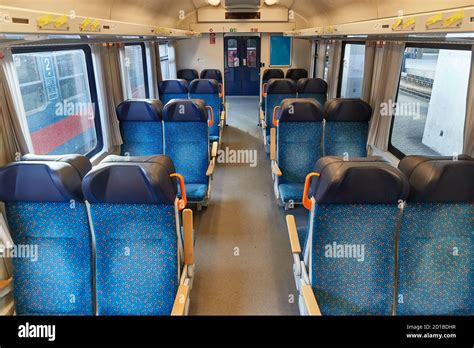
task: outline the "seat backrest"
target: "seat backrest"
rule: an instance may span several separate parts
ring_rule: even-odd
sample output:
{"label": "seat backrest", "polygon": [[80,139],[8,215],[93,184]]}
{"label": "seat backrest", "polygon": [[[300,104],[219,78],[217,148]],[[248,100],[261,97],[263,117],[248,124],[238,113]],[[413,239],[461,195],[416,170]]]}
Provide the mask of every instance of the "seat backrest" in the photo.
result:
{"label": "seat backrest", "polygon": [[281,79],[285,77],[283,70],[279,69],[267,69],[263,72],[262,77],[262,83],[266,83],[271,79]]}
{"label": "seat backrest", "polygon": [[201,100],[173,100],[165,106],[163,113],[164,128],[165,154],[171,158],[178,172],[183,175],[186,183],[195,184],[208,184],[208,179],[206,173],[209,162],[209,142],[208,115],[205,103]]}
{"label": "seat backrest", "polygon": [[399,169],[408,176],[411,190],[404,213],[401,227],[399,247],[398,315],[474,315],[474,179],[474,159],[467,156],[460,156],[455,160],[451,157],[435,157],[407,156],[399,164]]}
{"label": "seat backrest", "polygon": [[85,197],[90,204],[91,219],[96,239],[97,295],[98,315],[170,315],[179,282],[178,247],[180,241],[176,225],[176,210],[177,182],[169,175],[175,172],[172,161],[167,156],[127,157],[109,156],[97,166],[84,178],[83,189]]}
{"label": "seat backrest", "polygon": [[120,127],[123,143],[121,147],[121,155],[140,156],[159,154],[163,154],[163,147],[162,110],[162,103],[158,100],[134,99],[130,99],[124,101],[117,106],[116,111],[120,123]]}
{"label": "seat backrest", "polygon": [[197,70],[193,69],[182,69],[177,71],[177,78],[186,80],[188,83],[188,84],[192,82],[193,80],[198,79],[199,79],[199,74]]}
{"label": "seat backrest", "polygon": [[163,104],[164,105],[173,99],[184,99],[188,98],[188,84],[186,80],[182,79],[175,79],[173,80],[164,80],[159,83],[159,93],[160,99]]}
{"label": "seat backrest", "polygon": [[322,155],[323,111],[320,104],[311,99],[285,99],[280,106],[277,133],[277,158],[278,164],[283,174],[280,178],[279,183],[289,182],[304,183],[306,175],[311,171],[315,163]]}
{"label": "seat backrest", "polygon": [[295,81],[296,83],[299,79],[304,78],[308,78],[308,71],[305,69],[295,68],[291,68],[293,69],[288,69],[286,73],[285,78],[291,79]]}
{"label": "seat backrest", "polygon": [[298,98],[314,98],[318,102],[324,107],[327,100],[327,95],[328,87],[327,83],[323,79],[317,78],[303,78],[298,80],[297,85]]}
{"label": "seat backrest", "polygon": [[203,79],[213,79],[222,84],[223,82],[222,74],[220,70],[216,69],[205,69],[201,71],[200,78]]}
{"label": "seat backrest", "polygon": [[273,128],[272,117],[273,119],[273,112],[275,107],[280,105],[283,100],[289,98],[296,98],[296,83],[289,79],[271,79],[268,83],[266,90],[265,113],[265,120],[267,124],[266,132],[269,134],[271,128]]}
{"label": "seat backrest", "polygon": [[219,95],[219,86],[217,81],[212,79],[197,79],[190,83],[189,92],[190,98],[195,99],[200,99],[204,101],[206,105],[212,107],[214,119],[214,124],[210,127],[209,132],[211,137],[215,137],[219,136],[220,129],[219,126],[219,122],[221,111],[221,106],[222,106]]}
{"label": "seat backrest", "polygon": [[55,155],[42,155],[28,154],[21,157],[21,161],[34,161],[39,162],[43,161],[50,162],[64,162],[69,164],[75,168],[78,172],[81,178],[81,179],[92,169],[92,165],[89,159],[82,155],[75,154]]}
{"label": "seat backrest", "polygon": [[400,171],[389,164],[376,158],[362,158],[346,161],[337,157],[324,157],[317,162],[314,171],[320,173],[320,177],[313,179],[309,196],[313,196],[309,225],[309,234],[307,239],[305,260],[309,267],[310,280],[323,315],[391,315],[393,310],[394,286],[394,253],[397,227],[400,216],[399,200],[405,200],[409,189],[407,179]]}
{"label": "seat backrest", "polygon": [[351,157],[363,157],[367,156],[367,146],[369,125],[372,115],[372,109],[370,105],[361,99],[331,99],[326,103],[324,112],[326,123],[324,141],[324,155],[329,156],[342,156],[347,155]]}
{"label": "seat backrest", "polygon": [[[23,249],[26,253],[13,258],[13,276],[16,313],[20,315],[94,315],[93,295],[92,246],[86,207],[81,190],[82,173],[81,169],[89,159],[78,155],[74,158],[66,156],[63,160],[56,157],[41,156],[42,160],[19,161],[0,168],[0,201],[5,203],[6,217],[17,252]],[[90,161],[87,167],[91,168]]]}

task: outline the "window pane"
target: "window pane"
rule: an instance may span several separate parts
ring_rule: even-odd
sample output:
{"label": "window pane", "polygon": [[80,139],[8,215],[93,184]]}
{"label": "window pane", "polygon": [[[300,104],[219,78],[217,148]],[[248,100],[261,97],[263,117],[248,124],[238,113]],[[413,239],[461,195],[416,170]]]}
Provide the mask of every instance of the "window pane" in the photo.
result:
{"label": "window pane", "polygon": [[247,42],[247,67],[252,68],[258,67],[257,66],[257,41],[254,39],[248,39]]}
{"label": "window pane", "polygon": [[328,81],[328,77],[330,64],[329,59],[329,51],[330,47],[328,43],[326,46],[326,48],[324,66],[323,79],[326,81]]}
{"label": "window pane", "polygon": [[471,61],[471,51],[409,47],[405,51],[391,139],[391,144],[405,155],[442,155],[449,156],[462,153],[464,127],[466,112],[466,102]]}
{"label": "window pane", "polygon": [[160,57],[167,57],[168,55],[168,45],[166,44],[161,44],[160,43],[159,48]]}
{"label": "window pane", "polygon": [[126,72],[128,96],[131,98],[146,98],[145,75],[144,71],[142,45],[126,45],[125,48],[125,56],[124,65]]}
{"label": "window pane", "polygon": [[340,96],[343,98],[360,98],[362,93],[362,88],[364,73],[365,51],[365,45],[359,44],[345,44],[344,53]]}
{"label": "window pane", "polygon": [[235,39],[230,39],[229,41],[228,39],[227,59],[228,67],[231,68],[238,67],[239,65],[239,60],[237,48],[237,40]]}
{"label": "window pane", "polygon": [[161,65],[161,69],[162,79],[167,80],[165,79],[170,79],[169,65],[169,61],[167,58],[166,60],[162,60],[160,63]]}
{"label": "window pane", "polygon": [[86,154],[96,148],[97,140],[94,119],[94,105],[91,100],[85,55],[84,50],[67,50],[63,51],[39,52],[14,54],[16,70],[20,85],[20,90],[26,114],[26,119],[35,154],[69,154],[73,153]]}

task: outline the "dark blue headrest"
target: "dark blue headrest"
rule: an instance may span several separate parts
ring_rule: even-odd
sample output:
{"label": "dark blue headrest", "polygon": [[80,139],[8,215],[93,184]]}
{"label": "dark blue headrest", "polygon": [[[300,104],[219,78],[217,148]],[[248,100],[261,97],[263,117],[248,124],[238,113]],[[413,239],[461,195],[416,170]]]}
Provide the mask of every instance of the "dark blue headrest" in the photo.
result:
{"label": "dark blue headrest", "polygon": [[92,169],[92,165],[89,159],[85,156],[76,154],[58,155],[41,155],[27,154],[22,157],[20,161],[44,161],[49,162],[49,161],[70,163],[68,164],[72,165],[76,169],[82,178]]}
{"label": "dark blue headrest", "polygon": [[213,79],[219,82],[220,83],[222,83],[223,79],[222,78],[222,74],[220,70],[216,69],[203,69],[205,70],[201,71],[200,78],[203,79]]}
{"label": "dark blue headrest", "polygon": [[282,122],[323,122],[323,110],[320,104],[312,99],[291,98],[283,100],[280,106],[279,121]]}
{"label": "dark blue headrest", "polygon": [[301,78],[303,79],[299,79],[297,83],[297,87],[298,93],[303,94],[326,94],[328,89],[328,85],[323,79],[317,78]]}
{"label": "dark blue headrest", "polygon": [[268,93],[266,94],[295,94],[296,96],[297,89],[296,84],[293,80],[289,79],[271,79],[268,83],[266,92]]}
{"label": "dark blue headrest", "polygon": [[129,99],[122,102],[117,106],[116,111],[119,121],[127,122],[130,121],[152,122],[161,121],[161,117],[163,105],[160,100],[140,99]]}
{"label": "dark blue headrest", "polygon": [[207,122],[208,118],[208,114],[205,103],[199,99],[173,99],[166,104],[163,111],[163,122]]}
{"label": "dark blue headrest", "polygon": [[405,200],[409,192],[409,184],[405,175],[399,170],[378,157],[360,158],[356,158],[349,160],[345,160],[339,157],[323,157],[316,163],[314,172],[320,173],[320,177],[313,178],[310,193],[315,199],[318,204],[396,204],[401,200]]}
{"label": "dark blue headrest", "polygon": [[188,84],[186,80],[182,79],[175,79],[173,80],[165,80],[160,82],[159,85],[159,93],[162,94],[187,94],[188,92]]}
{"label": "dark blue headrest", "polygon": [[79,156],[76,160],[67,157],[64,161],[59,160],[49,161],[33,161],[33,160],[14,162],[4,167],[0,168],[0,201],[9,202],[69,202],[70,200],[83,201],[81,185],[82,178],[80,169],[84,164],[83,156]]}
{"label": "dark blue headrest", "polygon": [[364,101],[360,99],[331,99],[325,104],[325,108],[324,112],[326,121],[331,122],[360,122],[364,121],[369,122],[372,116],[372,109],[370,105]]}
{"label": "dark blue headrest", "polygon": [[280,79],[284,78],[284,74],[283,70],[279,69],[266,69],[263,73],[262,81],[267,81],[271,79]]}
{"label": "dark blue headrest", "polygon": [[197,70],[193,69],[182,69],[177,71],[177,78],[179,79],[183,79],[189,82],[195,79],[197,79],[199,78],[199,74]]}
{"label": "dark blue headrest", "polygon": [[298,69],[294,68],[292,69],[288,69],[285,77],[292,80],[297,81],[302,78],[307,78],[308,76],[308,71],[305,69]]}
{"label": "dark blue headrest", "polygon": [[466,155],[461,155],[456,158],[450,157],[407,156],[400,161],[399,168],[408,178],[410,183],[411,189],[408,202],[434,202],[449,203],[464,202],[474,203],[474,159]]}
{"label": "dark blue headrest", "polygon": [[82,186],[85,198],[90,203],[143,204],[160,204],[173,205],[175,201],[177,193],[177,182],[175,178],[171,178],[170,174],[174,173],[175,169],[172,161],[169,157],[165,156],[127,157],[115,156],[108,156],[84,178]]}
{"label": "dark blue headrest", "polygon": [[217,81],[212,79],[196,79],[191,82],[189,86],[189,90],[190,94],[219,94],[219,86]]}

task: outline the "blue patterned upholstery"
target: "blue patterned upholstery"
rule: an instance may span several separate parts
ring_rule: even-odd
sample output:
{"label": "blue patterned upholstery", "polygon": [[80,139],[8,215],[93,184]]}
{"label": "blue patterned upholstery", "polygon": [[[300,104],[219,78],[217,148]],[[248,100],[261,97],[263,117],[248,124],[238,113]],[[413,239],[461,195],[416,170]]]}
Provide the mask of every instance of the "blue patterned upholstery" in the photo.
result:
{"label": "blue patterned upholstery", "polygon": [[302,183],[285,183],[283,184],[279,183],[278,188],[281,201],[285,203],[290,203],[288,202],[292,201],[296,203],[300,203],[302,199],[304,188],[304,182]]}
{"label": "blue patterned upholstery", "polygon": [[265,121],[267,125],[267,127],[265,131],[267,136],[269,136],[271,127],[272,128],[274,128],[272,121],[273,115],[273,111],[275,107],[280,105],[284,99],[293,98],[295,98],[296,94],[297,93],[293,94],[267,94],[267,96],[265,99]]}
{"label": "blue patterned upholstery", "polygon": [[165,105],[172,99],[188,99],[188,84],[186,80],[180,79],[172,79],[170,80],[165,80],[160,82],[158,88],[159,86],[159,94],[161,102]]}
{"label": "blue patterned upholstery", "polygon": [[324,156],[342,156],[346,153],[348,153],[350,157],[367,157],[367,144],[369,124],[365,122],[327,122],[325,127],[324,144]]}
{"label": "blue patterned upholstery", "polygon": [[[397,221],[398,208],[396,204],[388,205],[317,205],[315,209],[313,233],[312,240],[311,269],[312,285],[321,310],[323,315],[390,315],[392,310],[393,290],[393,277],[394,263],[393,252],[395,243],[394,232]],[[334,258],[326,257],[327,247],[333,243],[359,245],[364,246],[364,260],[360,262],[355,258]]]}
{"label": "blue patterned upholstery", "polygon": [[318,102],[319,102],[323,107],[327,100],[327,95],[325,94],[319,94],[303,93],[299,93],[298,96],[300,98],[305,98],[305,99],[309,98],[314,99]]}
{"label": "blue patterned upholstery", "polygon": [[298,80],[297,85],[298,98],[310,98],[314,99],[322,105],[320,106],[324,106],[327,100],[327,93],[328,87],[327,83],[323,80],[318,78],[304,78]]}
{"label": "blue patterned upholstery", "polygon": [[97,203],[91,205],[91,213],[96,236],[97,252],[97,287],[98,309],[99,315],[170,315],[178,286],[178,260],[177,247],[178,243],[176,231],[175,209],[172,205],[124,204],[107,204]]}
{"label": "blue patterned upholstery", "polygon": [[216,80],[208,79],[199,79],[192,82],[189,87],[189,97],[192,99],[199,99],[204,101],[206,105],[212,107],[214,119],[214,123],[209,129],[209,135],[214,139],[219,140],[220,134],[220,117],[222,110],[222,101],[219,95],[219,88],[218,84]]}
{"label": "blue patterned upholstery", "polygon": [[[262,89],[261,93],[266,91],[263,91],[263,84],[267,83],[272,79],[281,79],[285,77],[283,70],[279,69],[265,69],[262,75]],[[260,96],[261,102],[261,107],[265,112],[265,98],[263,98],[261,94]]]}
{"label": "blue patterned upholstery", "polygon": [[400,236],[399,251],[398,315],[474,315],[474,204],[464,203],[409,203],[404,212]]}

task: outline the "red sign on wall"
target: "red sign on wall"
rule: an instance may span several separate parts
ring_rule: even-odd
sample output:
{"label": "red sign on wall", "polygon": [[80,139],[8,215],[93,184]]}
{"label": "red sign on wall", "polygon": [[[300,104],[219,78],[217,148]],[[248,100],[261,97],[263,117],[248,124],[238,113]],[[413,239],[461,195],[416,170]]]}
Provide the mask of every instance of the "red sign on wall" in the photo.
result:
{"label": "red sign on wall", "polygon": [[216,34],[212,31],[214,30],[210,29],[209,41],[211,45],[215,45],[216,43]]}

